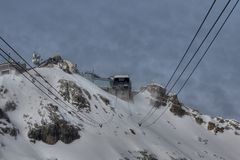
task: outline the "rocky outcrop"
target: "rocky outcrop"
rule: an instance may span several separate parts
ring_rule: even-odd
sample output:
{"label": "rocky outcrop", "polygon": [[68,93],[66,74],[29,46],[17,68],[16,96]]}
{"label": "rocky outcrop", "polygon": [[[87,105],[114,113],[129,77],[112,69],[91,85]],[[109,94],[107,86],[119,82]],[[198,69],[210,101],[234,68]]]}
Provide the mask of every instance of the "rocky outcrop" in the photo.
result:
{"label": "rocky outcrop", "polygon": [[82,88],[77,85],[72,81],[62,80],[64,79],[58,81],[58,82],[60,85],[60,93],[63,98],[70,103],[75,106],[76,106],[79,111],[84,109],[86,112],[90,112],[91,111],[90,104],[85,95]]}
{"label": "rocky outcrop", "polygon": [[3,135],[7,134],[11,136],[16,137],[18,135],[19,131],[19,130],[12,125],[10,120],[6,113],[0,108],[0,135]]}
{"label": "rocky outcrop", "polygon": [[208,122],[208,130],[213,130],[215,127],[215,123],[211,122]]}
{"label": "rocky outcrop", "polygon": [[195,121],[200,125],[202,125],[204,122],[202,118],[200,117],[195,117]]}
{"label": "rocky outcrop", "polygon": [[188,113],[184,108],[183,110],[183,106],[178,99],[177,95],[171,95],[173,96],[169,96],[171,97],[169,98],[172,103],[170,110],[173,114],[179,116],[179,117],[183,117],[184,115],[188,115]]}
{"label": "rocky outcrop", "polygon": [[13,101],[7,101],[5,105],[4,110],[5,112],[14,111],[17,107],[16,103]]}
{"label": "rocky outcrop", "polygon": [[65,72],[70,74],[75,73],[79,73],[78,68],[77,70],[77,65],[70,62],[71,61],[63,60],[61,56],[57,55],[55,56],[54,56],[48,59],[41,64],[40,67],[53,67],[54,65],[58,65],[59,67],[60,68]]}
{"label": "rocky outcrop", "polygon": [[150,100],[150,105],[155,106],[153,107],[159,108],[161,106],[166,106],[168,96],[166,94],[166,89],[159,85],[155,84],[151,84],[149,85],[145,86],[147,87],[142,87],[141,90],[144,91],[148,91],[151,95],[152,98]]}
{"label": "rocky outcrop", "polygon": [[224,131],[224,127],[216,127],[214,131],[216,133],[223,133]]}
{"label": "rocky outcrop", "polygon": [[183,106],[181,102],[179,100],[177,96],[178,95],[173,94],[175,95],[171,95],[170,94],[169,99],[173,104],[174,105],[179,106]]}
{"label": "rocky outcrop", "polygon": [[52,123],[50,123],[43,125],[40,126],[35,124],[35,127],[30,129],[28,133],[28,137],[30,138],[32,142],[41,141],[42,141],[45,143],[52,145],[58,142],[59,140],[66,144],[72,143],[75,140],[80,138],[79,132],[81,129],[70,124],[67,121],[63,120],[59,120]]}
{"label": "rocky outcrop", "polygon": [[178,117],[183,117],[183,116],[188,114],[181,106],[175,105],[173,104],[170,109],[171,112],[175,115],[180,116]]}
{"label": "rocky outcrop", "polygon": [[207,126],[208,130],[213,131],[214,131],[215,134],[219,133],[223,133],[224,131],[224,127],[220,127],[217,123],[212,122],[208,122],[208,128]]}

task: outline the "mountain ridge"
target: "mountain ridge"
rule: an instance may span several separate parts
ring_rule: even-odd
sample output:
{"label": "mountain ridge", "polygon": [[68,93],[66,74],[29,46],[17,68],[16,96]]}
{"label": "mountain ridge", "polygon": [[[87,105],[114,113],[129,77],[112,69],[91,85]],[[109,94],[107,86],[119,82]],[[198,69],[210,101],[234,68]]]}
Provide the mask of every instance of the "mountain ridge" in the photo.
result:
{"label": "mountain ridge", "polygon": [[[214,118],[204,115],[197,111],[185,106],[175,96],[174,100],[169,101],[170,97],[165,96],[162,85],[152,84],[143,87],[139,93],[134,96],[134,103],[130,103],[122,100],[104,91],[94,84],[77,73],[67,72],[69,62],[63,67],[57,63],[35,69],[43,75],[60,93],[53,92],[59,96],[67,105],[57,99],[61,105],[55,103],[38,90],[30,83],[20,75],[5,75],[0,77],[0,138],[0,160],[20,159],[53,160],[73,160],[77,159],[90,160],[98,159],[107,160],[136,160],[160,160],[164,159],[169,160],[205,160],[238,160],[239,154],[237,149],[240,145],[240,126],[239,122],[218,117]],[[156,113],[143,124],[141,128],[137,123],[144,117],[151,107],[157,108]],[[149,127],[144,126],[149,124],[161,114],[165,109],[166,112],[157,123]],[[31,69],[29,72],[37,77]],[[50,92],[46,90],[50,96],[54,97]],[[164,95],[167,100],[163,102]]]}

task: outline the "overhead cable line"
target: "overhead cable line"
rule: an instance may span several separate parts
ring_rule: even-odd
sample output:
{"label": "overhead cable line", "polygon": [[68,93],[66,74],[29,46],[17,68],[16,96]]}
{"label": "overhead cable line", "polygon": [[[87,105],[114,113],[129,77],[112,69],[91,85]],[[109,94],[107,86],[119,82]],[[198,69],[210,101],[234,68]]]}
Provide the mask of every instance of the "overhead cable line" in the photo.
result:
{"label": "overhead cable line", "polygon": [[169,94],[176,85],[177,83],[180,79],[190,64],[195,57],[202,46],[212,31],[219,20],[224,12],[231,1],[232,0],[228,0],[228,1],[219,15],[210,29],[204,38],[199,46],[195,52],[192,56],[188,63],[187,64],[184,68],[183,70],[174,83],[170,89],[167,94]]}
{"label": "overhead cable line", "polygon": [[208,17],[216,2],[216,0],[214,0],[212,4],[204,18],[199,27],[193,38],[187,48],[184,54],[178,64],[171,76],[166,85],[165,86],[166,89],[170,83],[171,82],[173,78],[180,66],[187,54],[192,45],[200,31],[203,25]]}
{"label": "overhead cable line", "polygon": [[[46,83],[55,91],[60,95],[61,95],[59,91],[44,78],[41,74],[26,61],[13,47],[2,37],[0,35],[0,38],[12,51],[26,63],[30,68],[31,69]],[[91,119],[89,120],[95,123],[99,123],[84,113],[82,113],[83,115],[89,119]],[[104,124],[108,123],[108,122],[107,120],[106,122],[100,123],[99,124],[101,127],[103,123]],[[69,105],[68,105],[63,101],[59,98],[64,104],[71,108]]]}
{"label": "overhead cable line", "polygon": [[[88,118],[90,117],[86,117],[85,114],[82,113],[79,113],[73,109],[74,108],[68,105],[62,100],[52,92],[32,75],[25,69],[27,68],[25,68],[15,60],[6,52],[1,48],[0,47],[0,51],[1,51],[10,59],[8,59],[1,54],[1,55],[8,63],[13,64],[13,63],[17,65],[23,70],[34,80],[36,81],[49,92],[55,96],[55,98],[56,98],[66,105],[68,107],[73,110],[73,112],[77,117],[81,119],[83,118],[91,123],[97,124],[99,127],[101,124],[95,121],[95,122],[90,119]],[[34,83],[24,74],[21,74],[26,78],[32,83],[39,89],[40,87],[38,86]],[[56,99],[51,98],[51,100],[53,100],[56,104],[60,105],[61,108],[64,108],[60,103],[55,100]],[[40,91],[41,91],[50,98],[50,96],[45,92],[41,89]],[[82,117],[78,117],[80,116],[77,114],[81,114]],[[19,70],[21,69],[17,68],[15,69]]]}
{"label": "overhead cable line", "polygon": [[[186,69],[189,65],[199,50],[202,46],[205,41],[208,37],[211,32],[215,26],[216,24],[219,20],[224,12],[231,1],[232,0],[228,0],[228,1],[218,17],[211,28],[206,36],[202,42],[199,47],[191,58],[189,62],[186,66],[183,71],[178,78],[172,87],[168,92],[167,95],[168,95],[179,80],[182,75],[185,71]],[[217,37],[222,28],[225,24],[227,20],[232,13],[238,3],[239,0],[238,0],[227,17],[223,23],[219,30],[210,44],[205,52],[202,56],[201,58],[191,73],[188,78],[184,83],[180,90],[178,91],[178,95],[179,94],[186,84],[187,82],[190,78],[202,60],[208,51],[214,41]],[[166,109],[159,115],[157,119],[155,119],[151,124],[147,125],[150,126],[156,123],[166,112],[168,108],[167,106]],[[156,110],[156,108],[154,112],[152,112],[150,116],[152,116]],[[150,118],[149,116],[148,120]]]}
{"label": "overhead cable line", "polygon": [[[228,14],[223,23],[219,29],[209,45],[200,59],[194,68],[191,73],[188,77],[187,79],[181,88],[178,92],[177,95],[180,93],[188,81],[199,65],[200,63],[208,52],[213,43],[216,39],[224,26],[229,18],[232,14],[234,10],[238,4],[239,2],[239,0],[236,1],[236,2],[229,13]],[[156,119],[150,124],[145,127],[149,127],[156,123],[166,112],[168,108],[168,106],[163,113],[156,118],[158,119]]]}
{"label": "overhead cable line", "polygon": [[[213,8],[216,2],[216,0],[214,0],[212,4],[208,10],[206,15],[205,16],[203,20],[198,28],[198,29],[190,43],[187,48],[187,49],[182,57],[174,71],[171,76],[164,88],[166,88],[167,90],[168,85],[169,85],[173,78],[180,66],[187,54],[192,45],[200,31],[205,22]],[[154,114],[157,109],[156,108],[153,112],[151,111],[155,108],[153,106],[144,117],[138,122],[139,126],[141,126],[143,122]]]}
{"label": "overhead cable line", "polygon": [[[45,95],[54,102],[60,106],[58,107],[60,107],[68,113],[70,114],[68,110],[66,108],[62,107],[60,103],[58,102],[47,93],[37,85],[32,81],[34,80],[32,80],[23,73],[21,73],[21,69],[23,69],[25,68],[18,63],[15,62],[17,61],[13,61],[13,62],[4,56],[2,56],[4,55],[0,53],[0,56],[10,64],[13,64],[13,66],[17,71],[18,71],[31,83]],[[82,119],[81,117],[77,117],[85,123],[92,126],[96,127],[98,126],[94,126],[94,125],[84,121]],[[0,50],[1,51],[4,53],[6,53],[1,47]],[[14,64],[16,64],[18,67],[15,66]],[[19,67],[20,67],[19,69],[18,66]]]}
{"label": "overhead cable line", "polygon": [[189,75],[188,77],[182,86],[177,93],[177,95],[180,93],[187,83],[197,68],[205,56],[208,52],[213,43],[218,36],[222,29],[225,24],[229,18],[239,2],[239,0],[237,0],[235,4],[226,18],[216,34],[207,48],[204,53],[201,57],[200,59],[192,71]]}
{"label": "overhead cable line", "polygon": [[152,115],[152,111],[154,108],[155,107],[151,107],[151,108],[148,112],[138,123],[139,126],[142,126],[142,124],[147,118],[148,117],[150,116],[148,115]]}

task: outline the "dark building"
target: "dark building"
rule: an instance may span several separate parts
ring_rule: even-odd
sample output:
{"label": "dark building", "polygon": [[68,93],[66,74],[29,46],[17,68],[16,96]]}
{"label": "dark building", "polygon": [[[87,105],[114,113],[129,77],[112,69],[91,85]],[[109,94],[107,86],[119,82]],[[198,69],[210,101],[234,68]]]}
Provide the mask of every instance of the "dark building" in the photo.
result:
{"label": "dark building", "polygon": [[127,75],[116,75],[109,78],[111,79],[110,83],[111,85],[110,92],[120,98],[127,101],[134,99],[132,97],[132,87],[130,77]]}
{"label": "dark building", "polygon": [[110,93],[114,95],[123,100],[127,101],[131,101],[133,100],[132,87],[130,77],[127,75],[118,75],[112,76],[109,78],[103,78],[99,76],[92,72],[84,72],[86,73],[82,73],[83,77],[84,77],[89,80],[96,84],[97,86]]}

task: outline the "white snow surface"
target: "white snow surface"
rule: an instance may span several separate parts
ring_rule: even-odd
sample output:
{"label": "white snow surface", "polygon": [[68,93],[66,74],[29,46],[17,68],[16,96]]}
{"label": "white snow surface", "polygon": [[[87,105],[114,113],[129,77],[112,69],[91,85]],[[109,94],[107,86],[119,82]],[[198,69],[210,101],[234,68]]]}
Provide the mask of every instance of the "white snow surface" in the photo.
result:
{"label": "white snow surface", "polygon": [[[12,125],[19,129],[19,133],[16,138],[9,135],[0,135],[0,160],[129,160],[135,160],[140,155],[139,151],[146,151],[151,154],[154,154],[158,160],[240,160],[240,136],[235,134],[233,129],[227,130],[222,133],[215,134],[213,131],[209,131],[206,124],[200,125],[196,123],[195,119],[191,116],[178,117],[168,110],[157,123],[149,127],[145,127],[166,109],[161,106],[152,117],[139,128],[138,123],[152,107],[149,103],[150,94],[145,92],[140,93],[134,97],[134,103],[129,103],[121,100],[97,87],[96,85],[77,74],[67,74],[57,67],[51,68],[36,68],[53,86],[58,87],[58,80],[63,79],[73,81],[82,88],[87,90],[91,94],[92,100],[88,99],[91,105],[91,112],[86,114],[99,123],[103,123],[103,127],[88,125],[88,121],[83,122],[76,117],[69,114],[64,110],[59,107],[59,110],[66,120],[73,124],[82,124],[84,129],[78,132],[81,137],[70,144],[65,144],[60,141],[53,145],[49,145],[41,141],[31,142],[27,134],[29,130],[29,123],[41,123],[42,117],[48,121],[47,115],[47,111],[43,106],[53,102],[33,85],[21,75],[5,75],[0,77],[0,86],[3,86],[9,90],[2,98],[0,94],[0,106],[2,109],[7,101],[12,100],[17,104],[16,110],[10,112],[6,112],[10,119]],[[105,105],[105,102],[95,100],[92,95],[101,95],[110,100],[110,105]],[[215,120],[210,116],[198,114],[207,122]],[[192,113],[196,113],[189,108],[185,108]],[[35,77],[44,83],[38,76]],[[109,108],[114,107],[115,112]],[[65,106],[68,111],[72,110]],[[103,107],[108,112],[104,112]],[[130,129],[136,133],[134,135]],[[98,108],[94,107],[96,104]]]}

